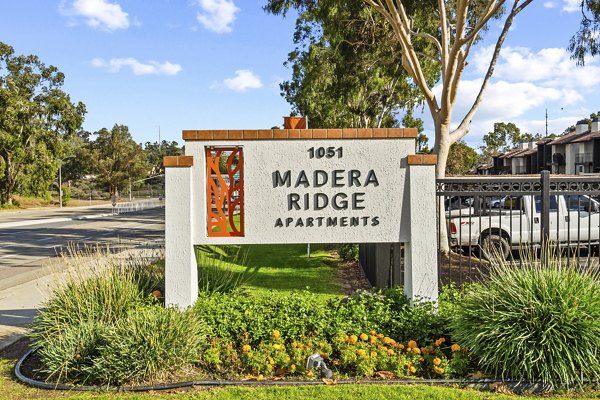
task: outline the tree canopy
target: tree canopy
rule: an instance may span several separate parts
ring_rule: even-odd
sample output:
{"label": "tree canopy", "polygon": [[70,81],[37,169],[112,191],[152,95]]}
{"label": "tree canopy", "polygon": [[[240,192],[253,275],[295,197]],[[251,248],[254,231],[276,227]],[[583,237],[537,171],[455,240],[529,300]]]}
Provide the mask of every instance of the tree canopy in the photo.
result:
{"label": "tree canopy", "polygon": [[111,130],[104,128],[96,133],[97,137],[92,146],[93,150],[93,156],[97,178],[101,184],[105,185],[111,195],[118,194],[119,190],[127,186],[131,180],[135,180],[148,175],[150,169],[146,161],[146,155],[139,144],[134,141],[127,126],[115,124]]}
{"label": "tree canopy", "polygon": [[[401,68],[401,48],[395,41],[392,31],[382,18],[361,0],[270,0],[265,7],[266,12],[285,15],[290,8],[299,11],[294,38],[295,49],[289,53],[286,65],[292,68],[292,78],[280,85],[282,94],[292,106],[292,113],[308,116],[311,127],[318,128],[347,127],[390,127],[398,124],[394,115],[400,108],[410,109],[419,102],[420,94],[413,82]],[[437,78],[438,73],[435,67],[427,71],[427,77],[432,84]]]}
{"label": "tree canopy", "polygon": [[62,90],[65,77],[56,67],[46,65],[33,55],[15,55],[13,47],[0,42],[0,168],[0,204],[12,204],[14,191],[18,186],[24,194],[44,196],[55,176],[59,160],[65,155],[66,144],[81,128],[86,110],[83,103],[72,104],[69,95]]}

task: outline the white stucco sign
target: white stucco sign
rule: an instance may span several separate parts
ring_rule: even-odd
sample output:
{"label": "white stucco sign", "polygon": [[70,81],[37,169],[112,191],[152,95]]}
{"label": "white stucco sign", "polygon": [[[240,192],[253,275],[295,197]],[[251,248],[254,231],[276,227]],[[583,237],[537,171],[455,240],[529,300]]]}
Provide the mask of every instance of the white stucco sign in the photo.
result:
{"label": "white stucco sign", "polygon": [[[216,182],[215,187],[227,187],[227,183],[233,182],[237,184],[235,200],[242,196],[243,203],[235,208],[233,215],[236,225],[243,216],[243,233],[227,236],[211,236],[210,215],[218,217],[213,196],[197,196],[195,203],[195,242],[200,243],[305,243],[309,242],[338,243],[399,242],[407,232],[401,235],[403,201],[407,167],[406,156],[414,152],[414,141],[410,139],[383,139],[379,140],[286,140],[236,141],[234,147],[238,153],[236,161],[242,156],[242,163],[229,179],[227,172],[221,174],[226,183],[219,185],[219,174],[207,172],[206,157],[207,149],[229,149],[233,143],[217,141],[210,142],[196,141],[186,143],[186,153],[194,157],[193,171],[196,194],[204,194],[208,182]],[[216,197],[227,197],[221,193]],[[221,233],[228,228],[220,228]]]}
{"label": "white stucco sign", "polygon": [[[167,304],[191,305],[197,295],[195,271],[195,262],[192,249],[195,244],[353,243],[407,243],[407,260],[415,257],[410,244],[420,241],[436,260],[434,156],[414,156],[416,130],[409,129],[321,130],[300,130],[232,131],[184,131],[186,157],[166,157],[166,222]],[[427,263],[427,256],[419,255],[420,263]]]}

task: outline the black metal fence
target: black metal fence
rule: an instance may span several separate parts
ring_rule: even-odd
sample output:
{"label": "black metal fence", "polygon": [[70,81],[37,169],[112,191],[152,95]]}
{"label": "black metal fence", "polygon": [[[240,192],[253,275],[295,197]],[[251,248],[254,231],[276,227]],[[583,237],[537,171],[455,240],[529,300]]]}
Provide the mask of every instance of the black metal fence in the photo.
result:
{"label": "black metal fence", "polygon": [[[524,263],[523,254],[538,254],[548,243],[560,250],[566,259],[576,258],[583,267],[600,261],[600,175],[590,176],[575,176],[551,175],[547,170],[538,175],[519,176],[463,177],[439,179],[436,183],[438,226],[438,271],[441,284],[470,282],[481,279],[488,274],[490,266],[489,259],[493,257],[502,257],[515,264]],[[360,244],[360,262],[370,283],[377,287],[388,287],[403,284],[404,267],[403,244]]]}
{"label": "black metal fence", "polygon": [[441,283],[453,282],[460,284],[466,281],[478,280],[489,271],[488,259],[499,256],[516,263],[523,263],[521,252],[543,248],[548,241],[561,250],[567,258],[576,257],[584,264],[589,264],[591,260],[599,258],[598,246],[600,242],[600,176],[553,176],[544,170],[540,175],[489,177],[466,177],[441,179],[437,182],[439,270]]}

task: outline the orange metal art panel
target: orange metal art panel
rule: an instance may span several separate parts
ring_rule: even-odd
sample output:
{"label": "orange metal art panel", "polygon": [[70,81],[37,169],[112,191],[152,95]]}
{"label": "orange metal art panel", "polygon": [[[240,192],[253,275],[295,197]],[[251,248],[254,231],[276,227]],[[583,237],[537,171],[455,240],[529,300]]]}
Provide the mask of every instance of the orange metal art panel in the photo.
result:
{"label": "orange metal art panel", "polygon": [[205,147],[207,174],[207,228],[209,237],[221,237],[244,236],[244,188],[243,165],[243,149],[239,147]]}

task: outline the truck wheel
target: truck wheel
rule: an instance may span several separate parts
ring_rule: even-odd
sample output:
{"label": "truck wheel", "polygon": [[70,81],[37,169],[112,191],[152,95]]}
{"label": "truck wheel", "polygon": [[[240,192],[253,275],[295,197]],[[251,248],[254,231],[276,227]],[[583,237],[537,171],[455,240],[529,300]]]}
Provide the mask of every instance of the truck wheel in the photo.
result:
{"label": "truck wheel", "polygon": [[482,258],[489,260],[494,258],[498,258],[502,260],[506,260],[509,256],[511,250],[507,239],[497,234],[487,234],[482,237],[480,241],[481,253]]}

